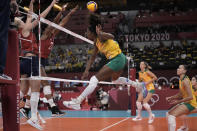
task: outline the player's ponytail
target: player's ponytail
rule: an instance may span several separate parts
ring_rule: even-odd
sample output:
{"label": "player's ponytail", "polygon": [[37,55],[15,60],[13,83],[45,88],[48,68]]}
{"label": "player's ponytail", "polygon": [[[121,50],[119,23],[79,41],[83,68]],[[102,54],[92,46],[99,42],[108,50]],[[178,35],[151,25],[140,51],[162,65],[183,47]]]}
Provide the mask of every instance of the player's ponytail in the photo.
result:
{"label": "player's ponytail", "polygon": [[145,69],[150,70],[153,68],[146,62],[144,62],[145,66],[146,66]]}
{"label": "player's ponytail", "polygon": [[193,68],[193,65],[189,64],[191,65],[183,65],[185,70],[188,72],[189,71]]}

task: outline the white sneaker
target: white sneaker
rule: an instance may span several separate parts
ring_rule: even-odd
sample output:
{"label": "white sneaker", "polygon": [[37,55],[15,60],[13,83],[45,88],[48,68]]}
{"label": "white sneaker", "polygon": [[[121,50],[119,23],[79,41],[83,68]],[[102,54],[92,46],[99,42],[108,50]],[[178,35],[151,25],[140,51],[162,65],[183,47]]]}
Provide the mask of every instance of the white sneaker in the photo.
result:
{"label": "white sneaker", "polygon": [[27,119],[27,123],[36,128],[39,130],[43,130],[43,127],[40,125],[38,120],[33,120],[31,117],[28,121]]}
{"label": "white sneaker", "polygon": [[152,124],[155,118],[155,115],[153,113],[151,117],[149,117],[148,124]]}
{"label": "white sneaker", "polygon": [[185,127],[186,126],[182,126],[178,129],[176,130],[179,131],[189,131],[189,128]]}
{"label": "white sneaker", "polygon": [[8,80],[12,80],[13,79],[9,76],[4,74],[0,74],[0,79]]}
{"label": "white sneaker", "polygon": [[45,124],[46,122],[42,116],[41,117],[40,113],[38,113],[38,119],[42,122],[40,123]]}
{"label": "white sneaker", "polygon": [[138,116],[137,116],[131,120],[136,121],[141,121],[142,119],[142,117]]}
{"label": "white sneaker", "polygon": [[80,110],[81,109],[80,104],[80,102],[76,99],[71,99],[71,101],[63,101],[63,105],[67,107],[68,108],[70,108],[76,110]]}

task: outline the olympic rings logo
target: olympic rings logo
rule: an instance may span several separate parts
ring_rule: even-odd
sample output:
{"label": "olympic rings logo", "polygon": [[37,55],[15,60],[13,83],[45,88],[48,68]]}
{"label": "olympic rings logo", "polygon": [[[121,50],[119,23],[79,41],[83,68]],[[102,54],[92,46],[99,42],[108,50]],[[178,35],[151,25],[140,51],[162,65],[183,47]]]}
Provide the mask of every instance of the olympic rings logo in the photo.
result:
{"label": "olympic rings logo", "polygon": [[[179,79],[179,77],[175,76],[171,77],[169,80],[165,77],[161,76],[161,78],[160,76],[155,84],[154,82],[155,87],[158,87],[159,86],[158,82],[161,80],[162,80],[166,83],[164,84],[171,85],[173,81],[178,81]],[[159,101],[159,95],[157,94],[153,94],[152,97],[149,102],[149,105],[152,106]]]}
{"label": "olympic rings logo", "polygon": [[149,105],[152,106],[159,101],[159,95],[157,94],[153,94],[152,97],[149,102]]}
{"label": "olympic rings logo", "polygon": [[178,76],[174,76],[169,79],[169,80],[165,77],[162,76],[158,78],[156,82],[158,84],[155,84],[156,88],[158,85],[159,81],[164,81],[166,85],[171,85],[173,81],[179,81],[179,77]]}

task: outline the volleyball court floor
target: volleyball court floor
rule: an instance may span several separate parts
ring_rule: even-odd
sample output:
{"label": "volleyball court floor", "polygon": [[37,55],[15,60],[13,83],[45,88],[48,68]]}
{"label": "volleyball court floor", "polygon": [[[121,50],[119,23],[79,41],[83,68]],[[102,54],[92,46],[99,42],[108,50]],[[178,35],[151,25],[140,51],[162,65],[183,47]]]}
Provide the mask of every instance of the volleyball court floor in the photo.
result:
{"label": "volleyball court floor", "polygon": [[[44,131],[166,131],[168,130],[167,123],[165,116],[165,115],[167,111],[161,110],[157,111],[153,111],[156,117],[154,122],[152,124],[148,124],[148,113],[144,111],[142,113],[143,118],[142,121],[131,121],[134,116],[130,116],[130,112],[124,111],[73,111],[67,110],[65,115],[61,117],[51,117],[51,112],[47,111],[40,111],[40,113],[46,121],[46,124],[42,124],[43,128],[44,126]],[[197,131],[197,114],[191,114],[188,119],[189,127],[189,131]],[[20,129],[22,131],[38,131],[38,130],[32,127],[28,124],[27,125],[26,120],[23,120],[23,122],[21,122]],[[182,123],[180,119],[181,118],[177,118],[177,127],[180,127]],[[2,131],[2,129],[0,129],[0,131]]]}

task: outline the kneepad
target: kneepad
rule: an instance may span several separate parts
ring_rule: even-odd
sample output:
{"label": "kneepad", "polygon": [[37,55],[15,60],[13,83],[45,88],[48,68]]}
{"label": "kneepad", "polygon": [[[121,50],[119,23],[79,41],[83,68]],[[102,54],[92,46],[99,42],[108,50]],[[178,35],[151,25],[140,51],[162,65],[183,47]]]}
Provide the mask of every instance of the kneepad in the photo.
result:
{"label": "kneepad", "polygon": [[52,94],[51,88],[52,87],[48,85],[43,87],[43,91],[44,95],[48,95]]}
{"label": "kneepad", "polygon": [[90,80],[89,85],[93,86],[97,86],[98,82],[98,79],[94,76],[92,76]]}

